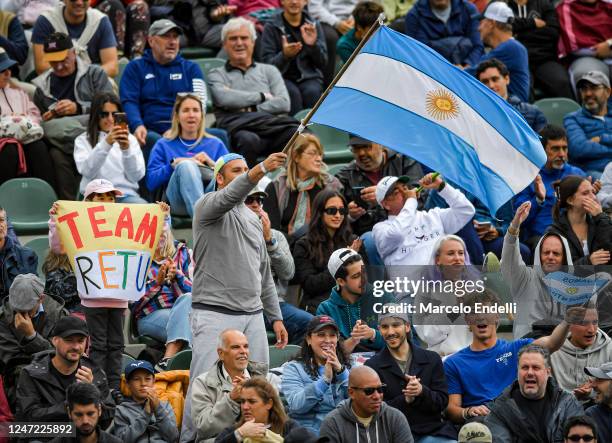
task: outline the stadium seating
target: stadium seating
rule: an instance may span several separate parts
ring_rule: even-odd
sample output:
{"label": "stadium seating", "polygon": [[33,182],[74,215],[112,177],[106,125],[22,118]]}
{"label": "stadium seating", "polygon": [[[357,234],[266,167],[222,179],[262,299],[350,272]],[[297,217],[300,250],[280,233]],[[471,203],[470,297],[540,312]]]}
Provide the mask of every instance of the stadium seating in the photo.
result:
{"label": "stadium seating", "polygon": [[6,210],[8,218],[18,235],[37,234],[47,234],[48,230],[49,210],[54,202],[58,199],[56,194],[52,187],[46,182],[37,178],[16,178],[7,181],[0,186],[0,206]]}
{"label": "stadium seating", "polygon": [[31,249],[36,253],[38,257],[38,262],[37,273],[44,281],[44,276],[42,272],[42,265],[44,262],[49,250],[49,242],[48,237],[42,237],[31,240],[24,245]]}
{"label": "stadium seating", "polygon": [[301,351],[301,347],[296,345],[287,345],[284,349],[279,349],[273,346],[269,346],[269,360],[270,358],[269,368],[273,368],[280,367],[284,363],[291,360]]}
{"label": "stadium seating", "polygon": [[533,103],[544,113],[549,123],[563,127],[563,118],[570,113],[580,109],[580,105],[571,99],[565,98],[544,98]]}
{"label": "stadium seating", "polygon": [[185,370],[189,370],[192,357],[192,349],[187,349],[179,352],[170,359],[167,366],[167,371],[174,370],[178,370],[180,369]]}

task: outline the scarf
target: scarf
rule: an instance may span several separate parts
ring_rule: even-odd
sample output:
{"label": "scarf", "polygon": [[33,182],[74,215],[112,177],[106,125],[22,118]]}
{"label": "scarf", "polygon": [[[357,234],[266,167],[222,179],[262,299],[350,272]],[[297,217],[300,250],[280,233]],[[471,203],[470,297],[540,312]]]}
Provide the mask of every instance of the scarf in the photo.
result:
{"label": "scarf", "polygon": [[315,178],[313,177],[306,180],[298,180],[297,187],[298,196],[294,212],[288,226],[288,232],[290,236],[297,230],[309,222],[310,218],[310,200],[308,191],[314,188],[315,184]]}

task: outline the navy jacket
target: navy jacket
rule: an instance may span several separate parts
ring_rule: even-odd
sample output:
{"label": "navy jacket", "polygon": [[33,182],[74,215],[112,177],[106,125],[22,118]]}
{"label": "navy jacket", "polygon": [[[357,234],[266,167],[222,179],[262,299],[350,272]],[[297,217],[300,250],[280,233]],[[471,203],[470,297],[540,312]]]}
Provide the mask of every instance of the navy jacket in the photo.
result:
{"label": "navy jacket", "polygon": [[470,65],[476,64],[484,52],[484,48],[478,29],[479,24],[477,8],[467,0],[451,0],[451,14],[447,23],[443,23],[440,19],[433,14],[428,0],[419,0],[406,16],[405,20],[406,28],[406,34],[433,48],[451,62],[455,64]]}
{"label": "navy jacket", "polygon": [[[602,172],[607,164],[612,158],[612,108],[609,101],[608,108],[608,113],[604,116],[604,120],[594,117],[590,112],[583,108],[579,110],[569,114],[564,117],[564,125],[567,133],[570,161],[587,172],[592,171],[597,171]],[[600,137],[599,143],[590,140],[596,136]]]}
{"label": "navy jacket", "polygon": [[[316,78],[323,80],[322,71],[326,65],[328,60],[327,49],[325,38],[321,24],[313,19],[305,12],[303,12],[304,18],[307,23],[314,23],[317,31],[317,38],[316,43],[312,46],[308,46],[303,43],[303,48],[295,58],[297,64],[297,68],[301,76],[298,81],[306,80]],[[283,76],[289,67],[291,60],[284,57],[282,50],[282,37],[285,36],[290,43],[294,43],[290,37],[289,33],[285,28],[282,10],[279,13],[274,15],[266,25],[261,38],[262,56],[262,61],[277,67]]]}
{"label": "navy jacket", "polygon": [[32,249],[15,244],[12,238],[7,236],[5,239],[4,249],[0,249],[0,299],[8,294],[9,289],[17,275],[30,273],[37,274],[38,257]]}
{"label": "navy jacket", "polygon": [[534,105],[522,101],[516,96],[510,95],[507,100],[509,104],[515,108],[523,117],[529,125],[535,132],[539,132],[547,123],[547,119],[541,110],[540,110]]}
{"label": "navy jacket", "polygon": [[384,399],[387,404],[401,411],[406,416],[414,437],[426,435],[433,435],[457,440],[457,432],[451,424],[443,419],[442,415],[448,404],[448,387],[440,356],[434,352],[422,349],[409,341],[412,357],[410,366],[407,373],[419,377],[423,388],[422,393],[411,404],[407,404],[402,391],[407,385],[404,375],[387,347],[365,362],[366,365],[374,369],[380,376],[382,383],[387,385]]}

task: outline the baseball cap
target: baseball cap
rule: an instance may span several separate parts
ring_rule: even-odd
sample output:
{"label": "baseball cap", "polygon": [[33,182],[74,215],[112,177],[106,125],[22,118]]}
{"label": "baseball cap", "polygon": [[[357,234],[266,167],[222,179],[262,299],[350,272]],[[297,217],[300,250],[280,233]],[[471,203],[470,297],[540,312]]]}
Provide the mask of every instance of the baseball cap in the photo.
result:
{"label": "baseball cap", "polygon": [[62,338],[66,338],[72,335],[78,335],[89,336],[89,332],[87,324],[84,320],[75,316],[70,315],[62,317],[58,320],[53,329],[50,336],[58,336]]}
{"label": "baseball cap", "polygon": [[270,182],[271,182],[271,179],[265,176],[257,183],[257,185],[249,192],[248,196],[250,196],[260,194],[264,196],[264,197],[268,197],[268,195],[266,191],[265,190]]}
{"label": "baseball cap", "polygon": [[148,33],[149,36],[160,36],[165,34],[172,30],[176,30],[178,34],[183,34],[183,30],[177,24],[172,21],[168,19],[161,19],[154,22],[150,27]]}
{"label": "baseball cap", "polygon": [[143,360],[137,360],[130,363],[126,366],[124,371],[126,380],[129,380],[130,376],[134,371],[139,370],[144,370],[154,375],[155,371],[151,363],[147,361]]}
{"label": "baseball cap", "polygon": [[307,326],[307,335],[318,331],[326,327],[330,327],[335,328],[336,332],[340,332],[338,326],[333,318],[329,316],[325,315],[319,315],[321,316],[316,316],[311,319]]}
{"label": "baseball cap", "polygon": [[40,300],[40,298],[44,291],[44,283],[34,274],[28,273],[30,274],[21,274],[16,276],[9,290],[9,304],[14,311],[19,312],[25,312],[30,311],[36,307]]}
{"label": "baseball cap", "polygon": [[43,50],[44,48],[43,60],[47,62],[57,62],[62,61],[67,57],[69,50],[73,48],[72,39],[66,34],[58,32],[54,32],[45,39]]}
{"label": "baseball cap", "polygon": [[246,161],[243,155],[235,153],[228,153],[218,158],[215,163],[213,171],[214,188],[216,189],[216,177],[225,164],[231,161],[240,159]]}
{"label": "baseball cap", "polygon": [[607,75],[600,71],[589,71],[580,77],[580,78],[576,84],[578,88],[581,82],[586,81],[595,85],[603,85],[609,88],[610,86],[610,81]]}
{"label": "baseball cap", "polygon": [[504,2],[497,1],[489,4],[482,15],[481,14],[480,19],[486,18],[502,23],[511,23],[514,17],[514,14],[510,7]]}
{"label": "baseball cap", "polygon": [[402,183],[410,183],[410,178],[406,176],[394,177],[396,176],[386,176],[378,182],[375,193],[377,202],[381,204],[384,199],[395,184],[398,181]]}
{"label": "baseball cap", "polygon": [[584,371],[586,374],[599,379],[608,380],[612,380],[612,362],[603,363],[599,368],[595,367],[584,367]]}
{"label": "baseball cap", "polygon": [[359,256],[361,255],[357,252],[349,248],[342,248],[333,252],[330,257],[328,261],[328,269],[331,275],[335,278],[335,276],[338,271],[350,257]]}
{"label": "baseball cap", "polygon": [[4,49],[5,48],[0,48],[0,72],[2,72],[8,69],[17,64],[16,60],[11,59],[7,53]]}
{"label": "baseball cap", "polygon": [[116,196],[120,196],[124,194],[115,187],[110,181],[103,179],[95,179],[88,183],[85,190],[84,197],[86,199],[93,193],[98,193],[100,194],[108,192],[114,192]]}
{"label": "baseball cap", "polygon": [[492,443],[493,440],[491,432],[487,426],[481,423],[475,422],[471,422],[464,425],[460,430],[458,437],[458,443]]}
{"label": "baseball cap", "polygon": [[369,140],[359,136],[355,134],[349,134],[349,141],[348,145],[351,146],[358,146],[369,145],[373,143],[373,142]]}
{"label": "baseball cap", "polygon": [[409,315],[405,311],[401,304],[395,303],[387,303],[382,306],[381,312],[378,316],[378,322],[380,323],[383,319],[390,318],[397,318],[402,320],[406,323],[410,323]]}

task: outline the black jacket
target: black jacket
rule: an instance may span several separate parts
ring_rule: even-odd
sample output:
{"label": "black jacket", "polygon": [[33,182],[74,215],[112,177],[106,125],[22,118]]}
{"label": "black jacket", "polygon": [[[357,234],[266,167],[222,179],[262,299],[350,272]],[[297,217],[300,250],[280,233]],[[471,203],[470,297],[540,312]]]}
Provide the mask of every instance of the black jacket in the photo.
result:
{"label": "black jacket", "polygon": [[448,404],[448,387],[440,356],[434,352],[422,349],[409,341],[412,357],[408,374],[419,377],[423,389],[421,394],[411,404],[407,404],[402,391],[407,385],[404,375],[387,347],[386,347],[364,363],[374,369],[380,376],[382,383],[387,385],[384,399],[386,403],[404,413],[409,423],[413,436],[432,435],[453,439],[457,439],[457,431],[451,424],[443,419],[442,415]]}
{"label": "black jacket", "polygon": [[[314,437],[308,430],[300,426],[298,422],[290,418],[285,424],[282,436],[285,437],[284,442],[287,443],[295,443],[307,441]],[[215,443],[238,443],[235,434],[236,426],[232,426],[223,430],[215,439]]]}
{"label": "black jacket", "polygon": [[[97,443],[119,443],[123,441],[109,433],[104,431],[98,426],[97,428],[98,438]],[[76,437],[57,437],[52,440],[48,443],[78,443],[79,439]]]}
{"label": "black jacket", "polygon": [[[55,349],[35,354],[31,364],[24,367],[20,374],[17,389],[17,400],[16,415],[17,421],[32,422],[67,422],[68,418],[65,403],[66,394],[60,383],[53,375],[50,370],[51,360],[55,355]],[[108,383],[104,371],[96,366],[89,358],[83,356],[80,361],[81,366],[89,367],[93,371],[94,384],[100,391],[103,400],[101,424],[104,428],[109,425],[114,413],[114,403],[110,396]]]}
{"label": "black jacket", "polygon": [[[612,221],[606,213],[603,212],[594,218],[587,214],[588,231],[587,242],[589,252],[591,253],[599,249],[612,250]],[[546,231],[560,235],[566,238],[569,244],[574,265],[591,265],[590,257],[584,255],[582,244],[571,227],[567,216],[567,212],[563,211],[558,219]],[[612,259],[607,264],[612,264]]]}
{"label": "black jacket", "polygon": [[[528,52],[529,65],[531,70],[547,61],[557,61],[557,44],[560,28],[553,2],[550,0],[528,0],[525,8],[519,7],[515,1],[507,2],[514,13],[513,29],[516,39],[525,46]],[[535,24],[534,18],[538,18],[546,22],[546,26],[538,29]]]}
{"label": "black jacket", "polygon": [[15,242],[12,238],[7,236],[5,239],[5,244],[3,248],[0,248],[0,299],[8,295],[9,289],[17,275],[30,273],[37,274],[38,257],[34,251],[28,247],[22,246]]}
{"label": "black jacket", "polygon": [[[413,159],[390,150],[386,150],[386,160],[381,169],[381,178],[387,176],[407,176],[411,179],[411,183],[415,183],[424,175],[420,164]],[[378,184],[372,182],[354,160],[339,171],[336,175],[343,187],[343,193],[348,203],[355,200],[353,187],[368,187]],[[357,236],[369,231],[371,231],[374,224],[387,218],[386,213],[383,208],[378,205],[374,205],[367,208],[368,212],[351,224],[353,231]]]}
{"label": "black jacket", "polygon": [[[284,57],[282,49],[282,37],[285,36],[289,43],[297,43],[292,40],[290,32],[286,29],[282,10],[277,14],[275,14],[265,26],[262,35],[261,40],[262,62],[276,66],[284,77],[291,62],[291,60]],[[317,40],[313,46],[308,46],[304,44],[302,40],[303,48],[295,58],[298,71],[301,75],[297,82],[314,78],[323,79],[322,71],[326,65],[328,59],[325,38],[321,24],[313,19],[304,11],[303,16],[306,23],[314,23],[317,31]]]}

